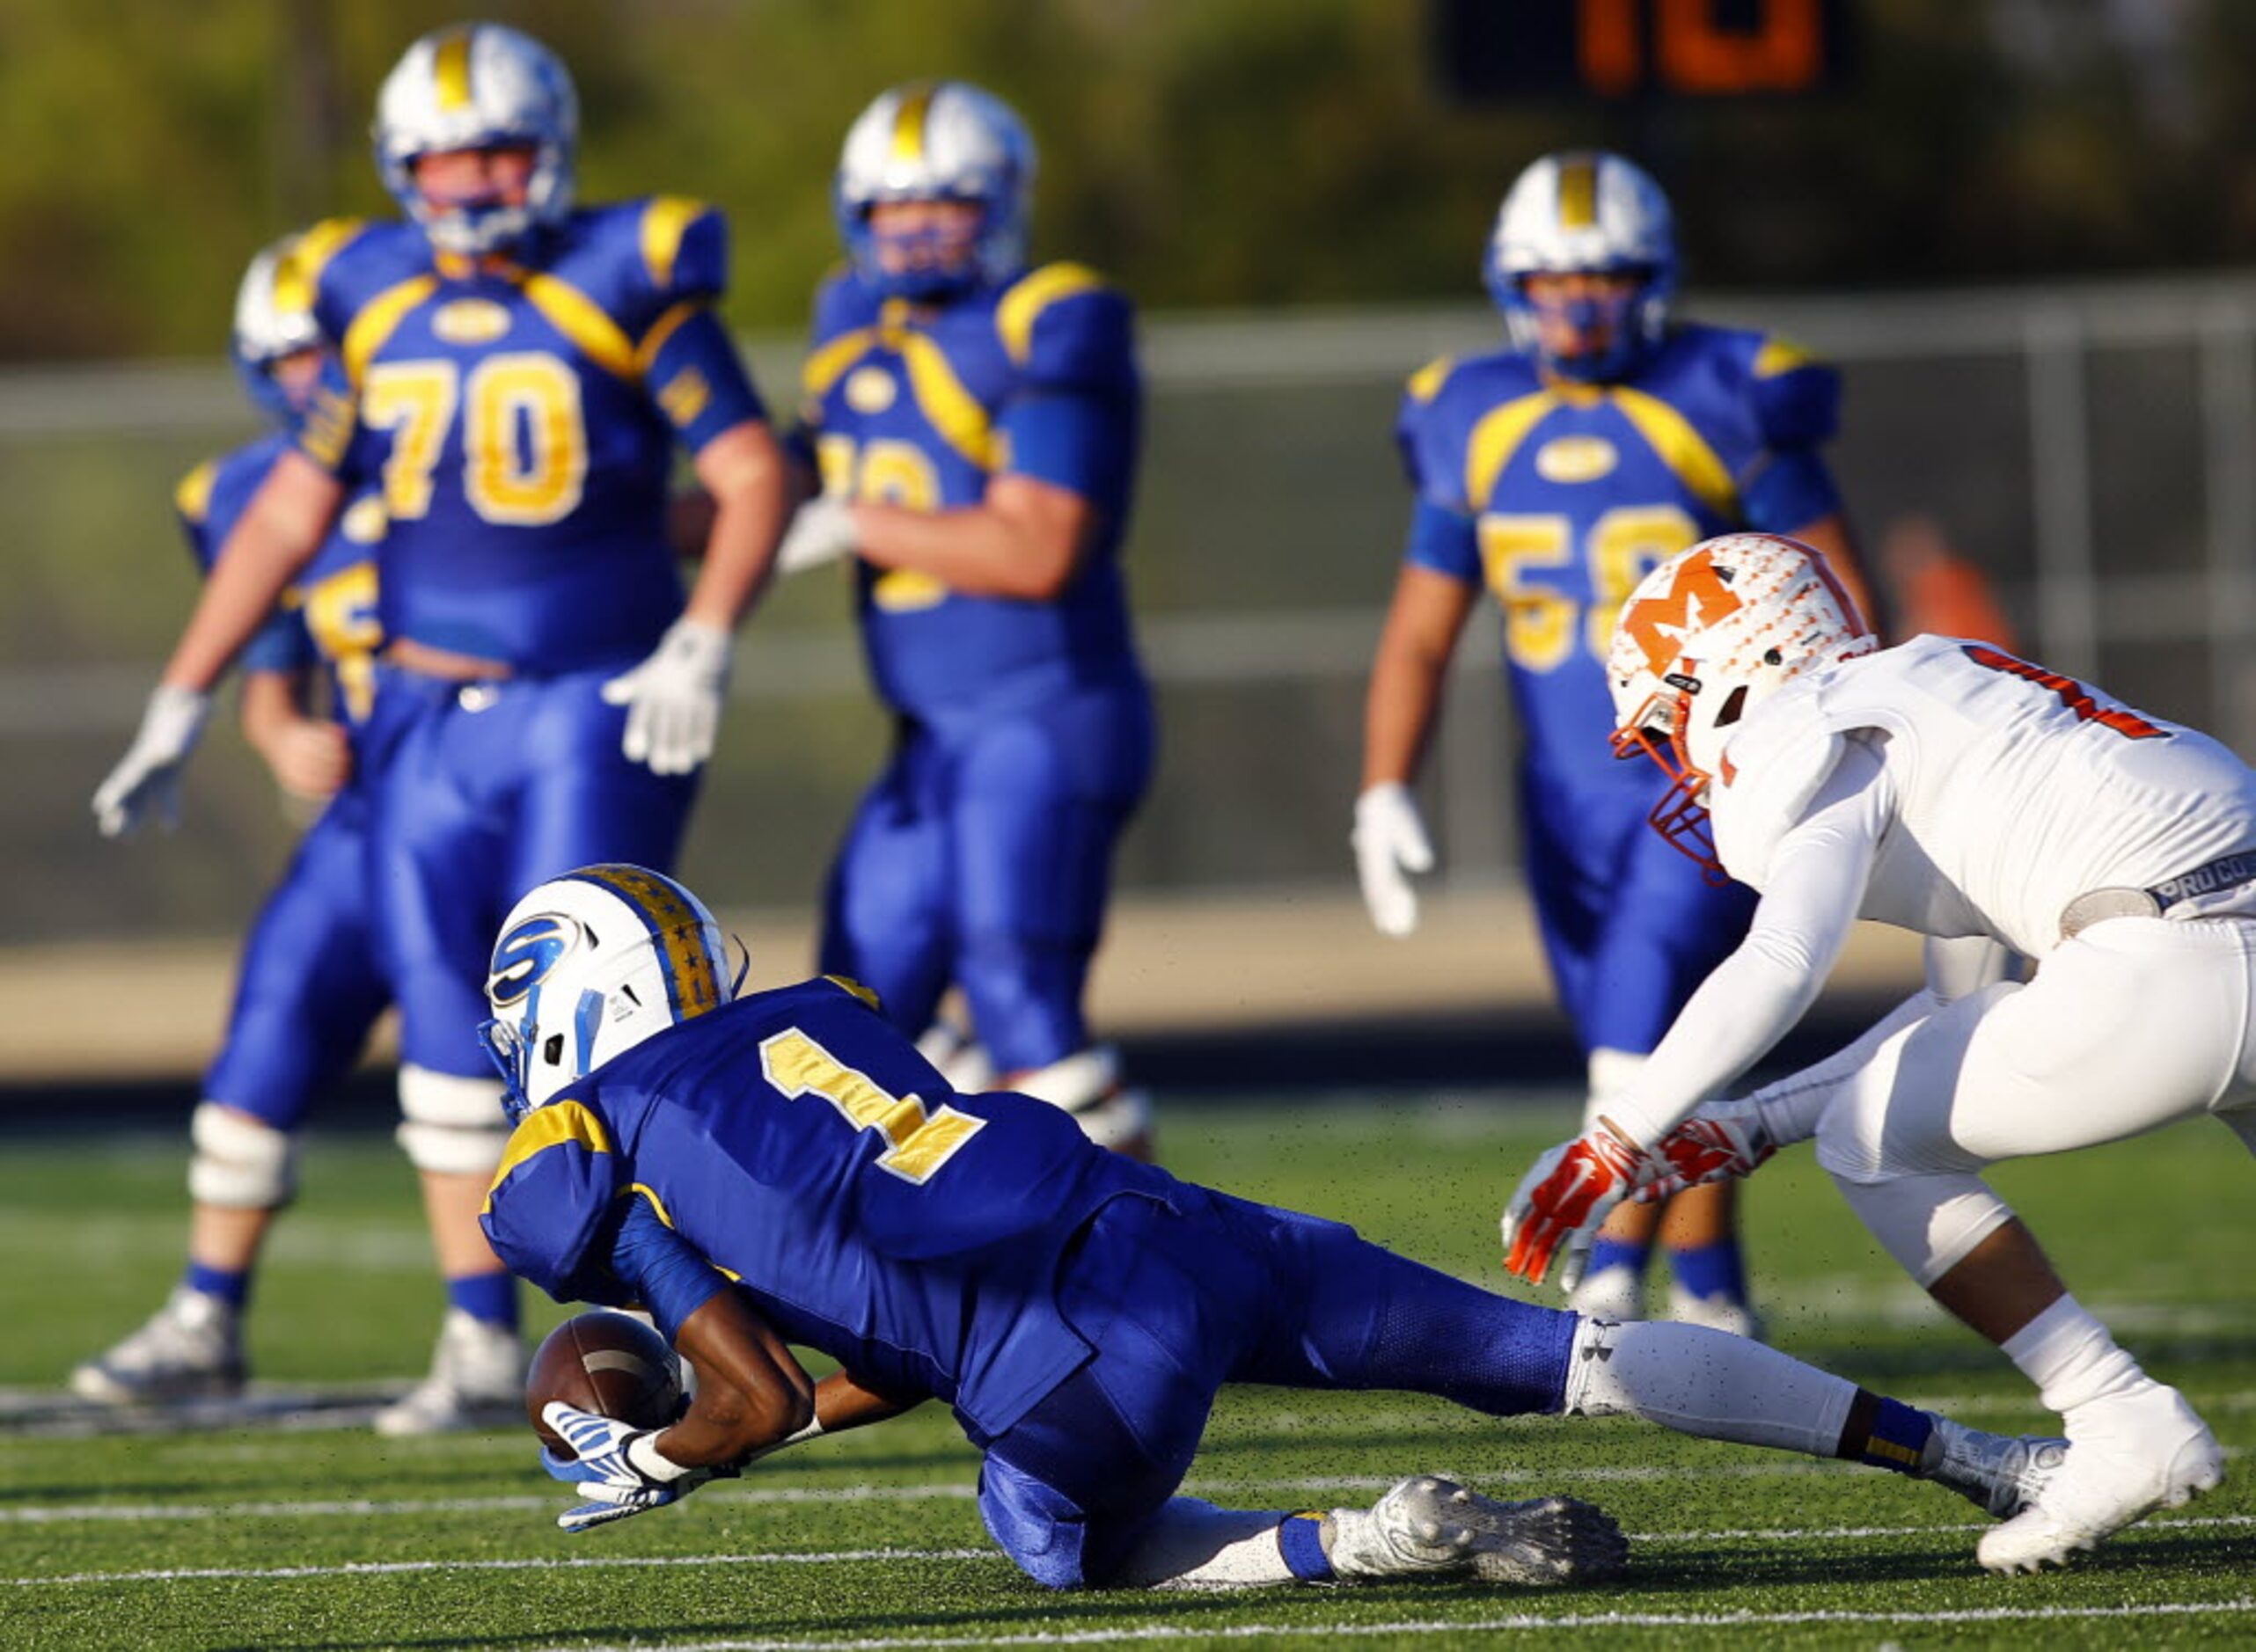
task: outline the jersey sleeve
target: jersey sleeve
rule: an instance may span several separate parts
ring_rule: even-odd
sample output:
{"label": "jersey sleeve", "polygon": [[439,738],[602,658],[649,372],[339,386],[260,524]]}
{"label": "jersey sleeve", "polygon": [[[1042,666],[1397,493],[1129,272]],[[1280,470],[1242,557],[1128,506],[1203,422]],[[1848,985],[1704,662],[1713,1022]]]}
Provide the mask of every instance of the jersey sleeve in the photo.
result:
{"label": "jersey sleeve", "polygon": [[218,548],[210,533],[214,495],[221,466],[215,458],[200,464],[176,486],[173,501],[175,512],[191,555],[200,571],[208,571]]}
{"label": "jersey sleeve", "polygon": [[319,468],[340,480],[372,467],[364,462],[364,443],[359,421],[356,394],[341,358],[333,354],[326,359],[294,440],[297,450]]}
{"label": "jersey sleeve", "polygon": [[682,197],[660,195],[643,202],[637,228],[641,274],[651,305],[660,310],[682,302],[709,303],[724,295],[729,281],[729,236],[726,215],[708,203]]}
{"label": "jersey sleeve", "polygon": [[1099,501],[1124,497],[1138,442],[1141,384],[1135,358],[1133,311],[1126,298],[1082,266],[1062,264],[1046,267],[1021,280],[997,304],[997,331],[1018,376],[999,414],[1010,472],[1029,476]]}
{"label": "jersey sleeve", "polygon": [[646,1195],[633,1193],[615,1203],[616,1218],[607,1225],[608,1270],[630,1297],[648,1311],[670,1342],[675,1340],[683,1323],[729,1283],[727,1276],[666,1222]]}
{"label": "jersey sleeve", "polygon": [[1442,417],[1435,401],[1455,365],[1449,357],[1432,362],[1412,376],[1404,391],[1395,421],[1395,442],[1403,469],[1416,497],[1405,550],[1405,561],[1469,584],[1479,585],[1483,579],[1475,516],[1464,501],[1460,466],[1448,457],[1440,429]]}
{"label": "jersey sleeve", "polygon": [[1718,858],[1735,879],[1756,887],[1763,886],[1775,848],[1799,820],[1842,757],[1849,742],[1846,735],[1828,726],[1815,680],[1806,679],[1785,686],[1774,699],[1760,705],[1725,749],[1709,800]]}
{"label": "jersey sleeve", "polygon": [[1837,370],[1813,359],[1798,345],[1772,334],[1758,340],[1748,369],[1748,397],[1762,449],[1739,483],[1747,525],[1759,531],[1789,533],[1841,510],[1841,497],[1820,449],[1839,434],[1840,381]]}
{"label": "jersey sleeve", "polygon": [[685,446],[693,454],[725,431],[747,422],[766,422],[766,409],[733,341],[717,314],[702,302],[686,303],[668,312],[647,339],[639,354],[645,362],[644,381],[654,401]]}
{"label": "jersey sleeve", "polygon": [[511,1136],[480,1216],[480,1224],[497,1256],[511,1269],[560,1302],[586,1301],[621,1306],[631,1297],[609,1268],[608,1236],[623,1213],[614,1209],[619,1190],[619,1166],[603,1120],[591,1108],[567,1096],[533,1111]]}

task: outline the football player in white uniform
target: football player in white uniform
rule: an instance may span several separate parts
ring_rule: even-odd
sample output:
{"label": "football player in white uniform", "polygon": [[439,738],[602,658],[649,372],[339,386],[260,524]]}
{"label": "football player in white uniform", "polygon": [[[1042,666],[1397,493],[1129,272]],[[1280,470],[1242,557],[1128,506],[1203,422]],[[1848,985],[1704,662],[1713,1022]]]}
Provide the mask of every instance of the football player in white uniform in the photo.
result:
{"label": "football player in white uniform", "polygon": [[[1653,824],[1698,859],[1762,892],[1748,939],[1696,991],[1645,1068],[1592,1129],[1539,1159],[1515,1191],[1503,1222],[1508,1268],[1534,1282],[1558,1268],[1570,1284],[1588,1236],[1622,1199],[1749,1172],[1780,1146],[1814,1137],[1818,1159],[1880,1243],[1946,1309],[2002,1348],[2065,1420],[2069,1459],[2028,1509],[1982,1537],[1980,1560],[2003,1573],[2059,1563],[2162,1504],[2179,1505],[2222,1480],[2220,1446],[2178,1391],[2151,1380],[2061,1282],[2031,1233],[1981,1179],[1992,1162],[2106,1143],[2208,1112],[2256,1149],[2256,773],[2208,736],[2122,708],[2084,684],[1981,643],[1929,636],[1881,650],[1818,554],[1792,540],[1743,533],[1703,542],[1656,569],[1624,607],[1608,660],[1622,754],[1650,754],[1674,779]],[[1996,982],[1953,999],[1931,983],[1840,1054],[1737,1102],[1702,1105],[1767,1051],[1809,1005],[1858,917],[1942,939],[1986,936],[2039,962],[2031,983]]]}

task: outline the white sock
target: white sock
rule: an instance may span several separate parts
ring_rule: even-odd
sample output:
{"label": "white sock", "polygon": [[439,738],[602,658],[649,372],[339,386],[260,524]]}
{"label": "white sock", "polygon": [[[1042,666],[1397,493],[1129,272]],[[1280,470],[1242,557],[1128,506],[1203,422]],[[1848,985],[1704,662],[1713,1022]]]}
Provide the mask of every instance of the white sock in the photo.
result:
{"label": "white sock", "polygon": [[1278,1539],[1279,1513],[1225,1509],[1198,1499],[1179,1496],[1169,1501],[1114,1581],[1121,1586],[1239,1588],[1294,1583],[1297,1577],[1285,1561]]}
{"label": "white sock", "polygon": [[2134,1393],[2150,1382],[2134,1358],[2116,1344],[2106,1327],[2065,1292],[2002,1345],[2003,1351],[2039,1389],[2041,1400],[2048,1408],[2063,1414],[2093,1400],[2117,1398]]}
{"label": "white sock", "polygon": [[1578,1329],[1571,1354],[1564,1410],[1569,1415],[1630,1414],[1688,1435],[1834,1457],[1857,1390],[1855,1384],[1815,1369],[1762,1344],[1706,1327],[1665,1321],[1619,1324],[1585,1319]]}

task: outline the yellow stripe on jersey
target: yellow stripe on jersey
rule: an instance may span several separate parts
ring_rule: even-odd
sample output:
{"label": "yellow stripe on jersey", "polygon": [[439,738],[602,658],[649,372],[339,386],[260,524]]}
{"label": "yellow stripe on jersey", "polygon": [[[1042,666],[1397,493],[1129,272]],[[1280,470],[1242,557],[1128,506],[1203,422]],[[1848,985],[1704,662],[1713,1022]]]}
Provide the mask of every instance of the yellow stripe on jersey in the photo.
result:
{"label": "yellow stripe on jersey", "polygon": [[1467,507],[1476,513],[1483,510],[1498,476],[1537,423],[1560,403],[1555,393],[1545,390],[1514,398],[1491,410],[1474,427],[1468,442],[1465,479]]}
{"label": "yellow stripe on jersey", "polygon": [[639,1181],[631,1184],[620,1196],[640,1195],[647,1200],[656,1216],[667,1228],[673,1228],[676,1224],[660,1195],[647,1184]]}
{"label": "yellow stripe on jersey", "polygon": [[1686,417],[1670,404],[1644,392],[1623,385],[1608,386],[1606,395],[1681,481],[1714,513],[1731,520],[1739,515],[1739,496],[1732,478],[1718,456]]}
{"label": "yellow stripe on jersey", "polygon": [[635,347],[622,328],[586,293],[559,277],[542,272],[512,268],[509,274],[532,305],[590,360],[613,376],[631,382],[639,379],[640,366]]}
{"label": "yellow stripe on jersey", "polygon": [[1559,164],[1557,189],[1558,226],[1564,230],[1589,230],[1597,222],[1597,158],[1586,153],[1565,157]]}
{"label": "yellow stripe on jersey", "polygon": [[913,166],[921,164],[925,157],[926,131],[931,104],[938,89],[937,83],[927,82],[908,88],[896,113],[890,144],[890,160],[897,164]]}
{"label": "yellow stripe on jersey", "polygon": [[811,353],[802,369],[802,392],[809,398],[820,398],[878,341],[878,330],[873,327],[861,327],[841,333]]}
{"label": "yellow stripe on jersey", "polygon": [[652,199],[644,209],[641,227],[641,245],[643,259],[654,285],[662,290],[670,288],[681,243],[689,224],[707,209],[704,201],[688,198],[662,195]]}
{"label": "yellow stripe on jersey", "polygon": [[647,376],[658,353],[681,325],[705,307],[703,301],[685,301],[672,306],[663,314],[634,350],[634,366],[637,376]]}
{"label": "yellow stripe on jersey", "polygon": [[437,43],[433,58],[433,73],[438,108],[443,113],[456,113],[472,105],[472,48],[475,29],[465,26],[450,32]]}
{"label": "yellow stripe on jersey", "polygon": [[912,333],[903,335],[897,342],[906,365],[912,395],[934,430],[953,450],[983,470],[992,470],[999,459],[997,439],[985,409],[963,384],[939,344],[923,334]]}
{"label": "yellow stripe on jersey", "polygon": [[601,1119],[582,1102],[568,1100],[550,1103],[531,1112],[511,1135],[488,1189],[483,1210],[491,1214],[493,1190],[500,1186],[515,1170],[544,1151],[574,1143],[594,1153],[608,1154],[612,1151]]}
{"label": "yellow stripe on jersey", "polygon": [[174,494],[174,505],[179,514],[188,522],[201,526],[209,516],[210,500],[218,471],[217,460],[207,460],[195,467],[179,483]]}
{"label": "yellow stripe on jersey", "polygon": [[1753,370],[1756,377],[1764,378],[1779,376],[1813,363],[1814,358],[1802,347],[1784,338],[1773,336],[1765,339],[1754,360]]}
{"label": "yellow stripe on jersey", "polygon": [[1444,356],[1427,363],[1410,376],[1407,384],[1407,393],[1420,404],[1430,403],[1438,393],[1454,369],[1455,362],[1454,356]]}
{"label": "yellow stripe on jersey", "polygon": [[439,284],[437,276],[427,274],[401,281],[378,294],[362,307],[348,325],[341,348],[341,355],[349,383],[359,387],[371,357],[393,333],[407,316],[436,291]]}
{"label": "yellow stripe on jersey", "polygon": [[827,974],[823,979],[842,989],[861,1001],[872,1010],[882,1012],[883,1005],[878,995],[872,990],[851,977],[838,974]]}
{"label": "yellow stripe on jersey", "polygon": [[631,907],[651,929],[677,1012],[683,1019],[692,1018],[720,1005],[719,962],[704,941],[700,915],[670,881],[640,868],[619,864],[584,868],[574,877],[606,889]]}
{"label": "yellow stripe on jersey", "polygon": [[297,238],[275,278],[276,302],[287,307],[310,308],[321,274],[336,253],[356,238],[366,226],[366,220],[358,218],[332,218],[313,225]]}
{"label": "yellow stripe on jersey", "polygon": [[999,334],[1013,362],[1023,365],[1030,353],[1032,331],[1042,312],[1056,302],[1079,293],[1102,289],[1105,282],[1096,272],[1082,265],[1063,262],[1048,265],[1026,275],[1010,288],[997,303],[996,318]]}

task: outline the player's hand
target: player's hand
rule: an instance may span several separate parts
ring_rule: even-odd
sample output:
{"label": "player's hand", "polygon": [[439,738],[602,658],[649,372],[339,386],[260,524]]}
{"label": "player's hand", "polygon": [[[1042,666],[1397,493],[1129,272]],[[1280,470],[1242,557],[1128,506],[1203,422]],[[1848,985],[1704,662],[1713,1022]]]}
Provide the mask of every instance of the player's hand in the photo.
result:
{"label": "player's hand", "polygon": [[698,769],[712,754],[730,669],[732,640],[729,632],[685,618],[671,625],[650,655],[641,664],[603,685],[604,700],[629,707],[621,745],[629,761],[646,763],[656,774],[687,774]]}
{"label": "player's hand", "polygon": [[[575,1455],[568,1458],[544,1446],[539,1456],[543,1468],[553,1478],[575,1486],[589,1501],[558,1516],[558,1525],[574,1534],[671,1503],[714,1476],[704,1469],[682,1470],[653,1458],[650,1444],[658,1430],[641,1428],[554,1400],[543,1407],[542,1422],[570,1446]],[[660,1466],[676,1470],[670,1475],[660,1471]]]}
{"label": "player's hand", "polygon": [[1555,1271],[1561,1289],[1570,1292],[1579,1281],[1590,1246],[1608,1214],[1642,1183],[1664,1173],[1658,1162],[1600,1123],[1578,1137],[1545,1151],[1523,1177],[1507,1205],[1500,1226],[1506,1270],[1535,1284]]}
{"label": "player's hand", "polygon": [[178,793],[181,771],[211,710],[209,694],[161,683],[151,694],[132,744],[98,788],[91,804],[100,832],[110,838],[126,835],[153,816],[168,830],[178,823]]}
{"label": "player's hand", "polygon": [[1659,1179],[1638,1187],[1630,1197],[1634,1202],[1657,1202],[1693,1187],[1747,1176],[1777,1151],[1758,1114],[1751,1107],[1743,1113],[1704,1113],[1687,1120],[1659,1142],[1652,1152],[1667,1168]]}
{"label": "player's hand", "polygon": [[1363,896],[1373,925],[1385,935],[1398,937],[1409,935],[1417,925],[1417,902],[1407,874],[1429,872],[1434,865],[1434,853],[1413,794],[1398,782],[1383,782],[1366,788],[1357,799],[1351,839]]}
{"label": "player's hand", "polygon": [[854,525],[851,503],[840,497],[823,493],[805,501],[795,512],[777,552],[773,567],[778,574],[789,574],[824,565],[856,552],[860,539]]}
{"label": "player's hand", "polygon": [[257,746],[281,790],[289,796],[317,803],[330,800],[351,778],[353,764],[350,737],[342,726],[329,719],[296,718],[268,734]]}

